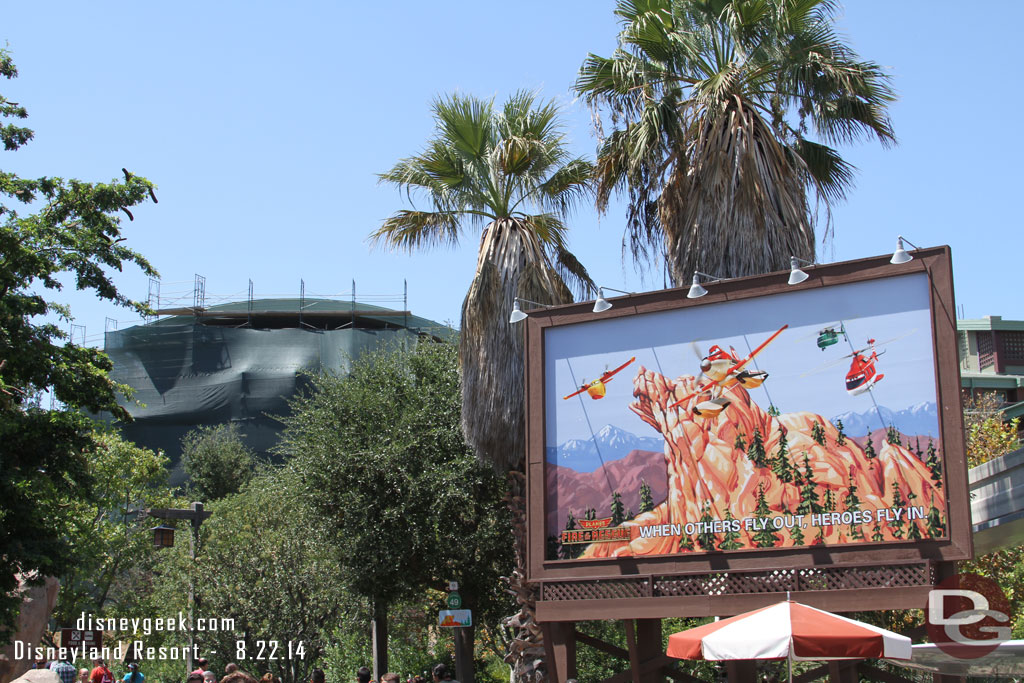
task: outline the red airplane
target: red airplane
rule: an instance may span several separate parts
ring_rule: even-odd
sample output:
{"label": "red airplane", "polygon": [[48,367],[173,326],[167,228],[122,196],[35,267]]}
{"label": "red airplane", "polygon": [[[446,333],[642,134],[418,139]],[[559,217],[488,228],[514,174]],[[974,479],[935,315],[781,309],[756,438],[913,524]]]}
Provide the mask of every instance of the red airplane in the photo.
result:
{"label": "red airplane", "polygon": [[[852,396],[856,396],[869,390],[878,382],[884,378],[884,374],[876,373],[876,365],[878,358],[885,351],[879,352],[875,349],[875,339],[869,339],[867,342],[869,346],[843,357],[853,359],[849,370],[846,376],[846,390]],[[868,357],[862,354],[870,348],[871,353]]]}
{"label": "red airplane", "polygon": [[721,391],[729,389],[738,384],[746,388],[755,388],[761,385],[769,374],[764,371],[749,372],[743,368],[758,354],[788,328],[787,323],[751,352],[747,357],[740,359],[734,349],[730,347],[731,354],[717,345],[710,347],[708,355],[701,359],[701,371],[710,381],[691,393],[667,407],[674,408],[696,396],[711,390],[713,399],[699,403],[694,408],[694,415],[710,417],[718,414],[731,402],[721,395]]}
{"label": "red airplane", "polygon": [[564,401],[578,395],[585,391],[589,394],[592,399],[600,399],[604,397],[606,393],[606,389],[605,385],[610,381],[615,374],[622,370],[635,360],[635,356],[624,363],[615,369],[604,372],[601,377],[588,383],[585,380],[578,390],[564,397]]}

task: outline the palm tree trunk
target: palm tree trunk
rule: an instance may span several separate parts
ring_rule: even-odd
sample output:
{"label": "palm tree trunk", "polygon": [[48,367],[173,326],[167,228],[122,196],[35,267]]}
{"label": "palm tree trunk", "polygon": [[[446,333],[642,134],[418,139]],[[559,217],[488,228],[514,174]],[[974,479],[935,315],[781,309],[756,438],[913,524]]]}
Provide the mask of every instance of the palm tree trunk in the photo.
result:
{"label": "palm tree trunk", "polygon": [[512,633],[505,660],[512,668],[511,680],[515,683],[542,683],[546,680],[544,661],[545,654],[542,631],[535,618],[539,587],[527,581],[525,568],[526,526],[525,473],[513,470],[509,475],[509,490],[505,499],[512,514],[515,565],[510,576],[506,578],[509,592],[515,596],[519,610],[516,614],[505,619],[503,623]]}

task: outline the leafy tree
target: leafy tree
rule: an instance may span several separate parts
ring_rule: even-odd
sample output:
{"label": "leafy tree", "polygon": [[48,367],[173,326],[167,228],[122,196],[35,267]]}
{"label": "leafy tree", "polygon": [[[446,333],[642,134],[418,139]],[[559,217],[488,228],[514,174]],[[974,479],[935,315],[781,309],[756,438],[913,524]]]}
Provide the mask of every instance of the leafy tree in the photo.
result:
{"label": "leafy tree", "polygon": [[[508,512],[502,501],[505,484],[495,472],[475,459],[465,442],[459,426],[460,401],[456,349],[448,345],[421,343],[411,350],[383,350],[365,354],[354,362],[347,377],[313,377],[313,392],[293,403],[293,415],[286,417],[281,450],[289,456],[303,486],[303,502],[311,508],[311,516],[336,547],[345,587],[371,603],[376,624],[384,624],[389,605],[416,595],[426,587],[445,588],[449,579],[458,579],[465,606],[475,611],[481,624],[508,606],[499,589],[499,576],[509,570]],[[458,634],[472,651],[474,628],[464,628]],[[387,670],[387,661],[377,661],[378,669]]]}
{"label": "leafy tree", "polygon": [[826,435],[822,423],[816,420],[812,426],[811,435],[812,439],[821,446],[826,446]]}
{"label": "leafy tree", "polygon": [[[34,584],[71,570],[75,555],[66,525],[68,518],[57,501],[66,497],[89,501],[93,495],[88,459],[98,448],[93,424],[81,411],[108,411],[122,419],[130,419],[116,399],[120,388],[107,377],[112,363],[102,351],[70,343],[57,320],[70,321],[71,311],[51,298],[69,280],[80,290],[92,290],[99,298],[143,313],[145,305],[129,300],[116,287],[109,274],[135,264],[146,275],[157,275],[145,258],[124,245],[118,215],[153,196],[151,182],[124,171],[125,180],[95,183],[50,176],[35,179],[0,170],[0,644],[11,639],[21,599],[16,590],[20,576]],[[20,123],[29,116],[24,106],[0,96],[0,139],[7,151],[17,150],[33,138],[34,132]],[[0,49],[0,77],[14,79],[18,72],[10,53]],[[43,410],[36,397],[46,390],[62,405],[58,410]]]}
{"label": "leafy tree", "polygon": [[835,424],[837,431],[836,442],[837,446],[841,446],[845,445],[846,441],[846,436],[844,432],[844,427],[843,423],[841,419],[837,419]]}
{"label": "leafy tree", "polygon": [[[756,547],[762,548],[775,546],[780,539],[770,523],[765,524],[764,528],[757,531],[752,539]],[[763,486],[759,484],[758,489],[757,501],[754,513],[756,518],[763,523],[768,521],[770,517],[770,509],[767,504]]]}
{"label": "leafy tree", "polygon": [[665,254],[674,283],[684,283],[697,269],[730,278],[788,268],[790,254],[813,261],[816,207],[842,200],[853,179],[853,169],[832,146],[872,137],[887,145],[894,141],[886,107],[895,97],[880,66],[862,59],[834,32],[833,17],[838,5],[827,0],[800,2],[764,2],[760,0],[621,0],[615,10],[621,21],[617,50],[608,58],[590,54],[579,71],[575,90],[596,108],[609,107],[614,128],[603,137],[597,167],[599,209],[605,209],[614,191],[628,193],[627,238],[635,257]]}
{"label": "leafy tree", "polygon": [[1019,447],[1018,435],[1019,417],[1004,421],[999,411],[1000,400],[997,394],[991,392],[967,398],[964,402],[964,421],[968,459],[968,466],[973,467],[1011,451]]}
{"label": "leafy tree", "polygon": [[739,532],[731,528],[731,524],[735,519],[731,513],[731,510],[727,507],[724,521],[726,522],[726,530],[723,535],[723,539],[719,544],[719,549],[724,550],[735,550],[741,547],[739,540],[741,536]]}
{"label": "leafy tree", "polygon": [[[283,468],[264,470],[239,491],[215,501],[207,508],[212,514],[200,527],[201,537],[195,564],[190,560],[187,542],[178,544],[162,557],[156,592],[172,604],[186,594],[190,577],[195,581],[197,601],[196,617],[234,620],[234,630],[196,632],[195,636],[201,652],[209,653],[216,669],[241,658],[236,656],[240,640],[256,673],[269,671],[286,683],[307,682],[318,659],[323,656],[335,624],[357,617],[360,604],[346,589],[348,570],[339,563],[334,540],[322,530],[305,500],[308,495],[299,471]],[[275,660],[255,660],[260,650],[257,640],[277,640],[282,649]],[[302,643],[303,657],[286,658],[286,642]]]}
{"label": "leafy tree", "polygon": [[787,483],[791,483],[794,477],[794,473],[792,463],[790,462],[788,444],[786,433],[782,432],[780,438],[777,451],[772,461],[772,469],[777,478],[781,481]]}
{"label": "leafy tree", "polygon": [[767,463],[766,454],[762,437],[758,428],[755,426],[750,443],[747,450],[747,457],[758,467],[767,467]]}
{"label": "leafy tree", "polygon": [[611,526],[617,526],[623,523],[626,519],[624,506],[621,500],[621,494],[616,490],[612,495],[612,499],[610,507],[611,521]]}
{"label": "leafy tree", "polygon": [[212,501],[237,492],[252,478],[258,463],[255,453],[244,444],[238,425],[231,423],[199,427],[188,432],[182,439],[182,464],[189,478],[188,487],[190,493],[204,501]]}
{"label": "leafy tree", "polygon": [[74,558],[69,567],[58,576],[61,586],[53,616],[57,624],[71,624],[81,613],[104,614],[108,606],[114,606],[120,615],[129,611],[143,592],[154,558],[152,519],[145,514],[145,509],[173,506],[173,496],[167,484],[167,457],[125,441],[115,431],[105,430],[95,433],[96,450],[87,453],[87,471],[94,484],[91,496],[61,495],[58,504],[67,520],[68,541]]}
{"label": "leafy tree", "polygon": [[651,512],[654,508],[652,490],[649,484],[644,480],[642,480],[640,490],[640,513]]}

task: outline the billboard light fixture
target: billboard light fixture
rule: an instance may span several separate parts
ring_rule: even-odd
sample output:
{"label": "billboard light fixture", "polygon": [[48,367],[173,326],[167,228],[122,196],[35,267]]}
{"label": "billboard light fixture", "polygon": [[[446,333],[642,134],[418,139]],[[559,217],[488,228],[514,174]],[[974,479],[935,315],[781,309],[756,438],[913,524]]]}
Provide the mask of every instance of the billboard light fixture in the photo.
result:
{"label": "billboard light fixture", "polygon": [[796,285],[808,279],[809,275],[800,268],[801,263],[811,266],[817,265],[814,262],[799,258],[791,255],[790,259],[791,263],[791,271],[788,282],[789,285]]}
{"label": "billboard light fixture", "polygon": [[603,312],[613,307],[613,305],[605,299],[604,292],[606,289],[612,291],[621,293],[627,295],[631,295],[634,293],[609,287],[598,287],[598,295],[593,308],[593,313],[598,313]]}
{"label": "billboard light fixture", "polygon": [[904,250],[904,240],[916,250],[921,249],[901,235],[899,235],[897,248],[894,252],[890,262],[892,264],[901,264],[911,261],[914,257]]}
{"label": "billboard light fixture", "polygon": [[692,283],[687,295],[687,298],[693,299],[702,297],[708,293],[706,289],[700,285],[699,276],[707,278],[712,282],[722,280],[723,278],[698,271],[694,271]]}
{"label": "billboard light fixture", "polygon": [[513,304],[513,310],[509,319],[509,323],[513,324],[521,321],[528,317],[527,313],[523,312],[521,309],[520,302],[528,303],[538,307],[548,308],[552,307],[550,305],[538,303],[521,297],[515,297]]}

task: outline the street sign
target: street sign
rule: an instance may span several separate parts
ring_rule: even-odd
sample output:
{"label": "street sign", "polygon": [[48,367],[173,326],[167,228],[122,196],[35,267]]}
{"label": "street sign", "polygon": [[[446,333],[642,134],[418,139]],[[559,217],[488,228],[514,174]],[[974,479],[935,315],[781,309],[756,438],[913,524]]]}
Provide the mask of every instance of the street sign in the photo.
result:
{"label": "street sign", "polygon": [[61,647],[68,648],[81,648],[84,643],[87,650],[96,649],[102,648],[102,630],[86,630],[67,628],[61,628]]}
{"label": "street sign", "polygon": [[438,625],[442,627],[454,628],[461,627],[467,627],[472,625],[471,610],[458,610],[443,610],[439,612]]}
{"label": "street sign", "polygon": [[447,597],[446,601],[447,607],[451,610],[459,610],[462,606],[462,600],[461,595],[457,592],[451,592]]}

